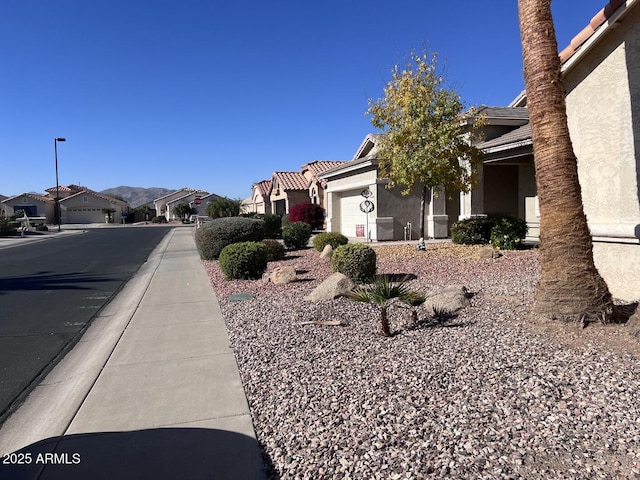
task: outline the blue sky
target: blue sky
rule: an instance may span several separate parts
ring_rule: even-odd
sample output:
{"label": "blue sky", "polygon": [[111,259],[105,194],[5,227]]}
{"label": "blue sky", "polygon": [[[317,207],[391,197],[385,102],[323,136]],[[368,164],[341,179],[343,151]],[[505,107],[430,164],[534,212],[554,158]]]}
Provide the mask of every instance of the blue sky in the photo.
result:
{"label": "blue sky", "polygon": [[[98,191],[119,186],[180,188],[188,186],[235,198],[249,197],[252,183],[270,177],[275,170],[298,170],[302,164],[315,160],[350,160],[367,133],[375,131],[365,114],[368,98],[379,99],[395,64],[402,64],[409,51],[424,44],[437,53],[449,84],[458,90],[466,105],[506,105],[524,88],[516,0],[460,0],[455,2],[415,0],[380,1],[208,0],[2,0],[0,7],[0,194],[8,196],[55,186],[54,137],[65,137],[68,141],[58,144],[59,184],[78,183]],[[559,45],[562,49],[607,2],[603,0],[555,0],[552,4]]]}

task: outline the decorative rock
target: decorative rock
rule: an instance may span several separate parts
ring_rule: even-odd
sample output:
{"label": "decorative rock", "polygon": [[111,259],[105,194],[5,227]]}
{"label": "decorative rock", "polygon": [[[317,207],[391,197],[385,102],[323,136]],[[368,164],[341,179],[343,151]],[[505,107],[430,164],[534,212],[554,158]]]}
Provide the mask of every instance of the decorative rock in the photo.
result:
{"label": "decorative rock", "polygon": [[454,313],[470,305],[468,291],[466,287],[462,285],[451,285],[440,290],[428,296],[428,297],[423,305],[429,312],[434,309],[450,313]]}
{"label": "decorative rock", "polygon": [[331,275],[323,282],[319,285],[308,295],[303,299],[307,301],[318,302],[327,300],[331,300],[340,296],[344,295],[349,292],[355,287],[355,283],[348,277],[341,273],[337,272]]}
{"label": "decorative rock", "polygon": [[640,312],[636,311],[629,319],[626,323],[626,326],[630,335],[640,338]]}
{"label": "decorative rock", "polygon": [[496,259],[502,256],[502,254],[497,250],[492,247],[488,246],[482,248],[478,251],[477,256],[482,259]]}
{"label": "decorative rock", "polygon": [[320,258],[331,258],[333,252],[333,248],[330,244],[326,244],[324,248],[320,255]]}
{"label": "decorative rock", "polygon": [[271,273],[269,277],[270,281],[275,284],[287,284],[296,281],[297,277],[295,268],[291,266],[284,266],[282,267],[276,267]]}

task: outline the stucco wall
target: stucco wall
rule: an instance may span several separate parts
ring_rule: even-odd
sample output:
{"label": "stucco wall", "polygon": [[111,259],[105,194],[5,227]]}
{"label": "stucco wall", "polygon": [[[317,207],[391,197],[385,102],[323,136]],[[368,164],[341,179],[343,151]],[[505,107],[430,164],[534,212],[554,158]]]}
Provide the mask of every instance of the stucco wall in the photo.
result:
{"label": "stucco wall", "polygon": [[377,187],[377,199],[378,216],[389,219],[385,225],[387,234],[392,234],[392,238],[386,238],[384,239],[404,240],[404,229],[407,225],[407,221],[411,223],[412,235],[412,239],[417,239],[419,234],[420,204],[420,189],[413,188],[411,195],[403,196],[401,193],[402,188],[396,187],[389,189],[380,184]]}
{"label": "stucco wall", "polygon": [[634,244],[594,242],[593,249],[594,257],[594,261],[599,272],[606,281],[610,291],[614,297],[629,301],[640,300],[640,245]]}
{"label": "stucco wall", "polygon": [[578,169],[585,211],[594,240],[594,259],[597,267],[607,282],[613,296],[627,300],[640,299],[640,246],[637,239],[640,223],[640,193],[639,189],[640,167],[640,28],[640,8],[634,5],[622,21],[613,28],[609,28],[607,33],[593,49],[565,73],[565,85],[567,89],[567,109],[570,133],[578,162]]}
{"label": "stucco wall", "polygon": [[[637,81],[638,69],[640,65],[640,29],[636,28],[640,20],[640,8],[635,8],[624,19],[623,23],[615,28],[609,28],[609,32],[593,50],[565,74],[565,85],[567,89],[567,109],[570,133],[576,154],[585,210],[590,225],[628,224],[632,233],[634,225],[640,223],[640,207],[638,191],[638,166],[637,139],[633,136],[640,131],[634,120],[640,118],[640,102]],[[629,27],[633,24],[637,25],[635,29]],[[628,69],[636,74],[628,73]]]}

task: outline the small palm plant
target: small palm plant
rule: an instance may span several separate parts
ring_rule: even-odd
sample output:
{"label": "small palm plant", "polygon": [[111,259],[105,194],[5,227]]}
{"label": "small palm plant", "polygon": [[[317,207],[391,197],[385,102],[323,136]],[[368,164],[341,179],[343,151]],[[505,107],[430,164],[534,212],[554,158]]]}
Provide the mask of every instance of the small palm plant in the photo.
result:
{"label": "small palm plant", "polygon": [[349,299],[360,302],[376,304],[380,309],[380,317],[379,330],[380,334],[389,338],[391,334],[388,317],[388,309],[391,304],[392,300],[396,299],[404,303],[411,305],[414,300],[418,298],[419,294],[410,290],[405,278],[399,282],[391,282],[388,276],[385,275],[377,278],[375,282],[371,285],[358,287],[347,295]]}

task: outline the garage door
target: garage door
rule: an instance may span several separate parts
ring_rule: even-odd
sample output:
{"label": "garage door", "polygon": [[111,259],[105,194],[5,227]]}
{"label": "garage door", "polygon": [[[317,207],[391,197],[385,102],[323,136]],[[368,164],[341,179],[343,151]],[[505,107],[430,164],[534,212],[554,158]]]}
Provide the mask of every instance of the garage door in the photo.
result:
{"label": "garage door", "polygon": [[[359,237],[366,238],[365,227],[367,218],[365,213],[360,211],[360,205],[365,199],[360,195],[361,190],[345,192],[341,195],[340,202],[340,232],[347,237]],[[372,230],[373,221],[375,214],[369,214],[369,230]]]}
{"label": "garage door", "polygon": [[67,209],[67,216],[66,223],[79,223],[83,224],[88,223],[104,223],[104,215],[101,208],[92,208],[74,207]]}

